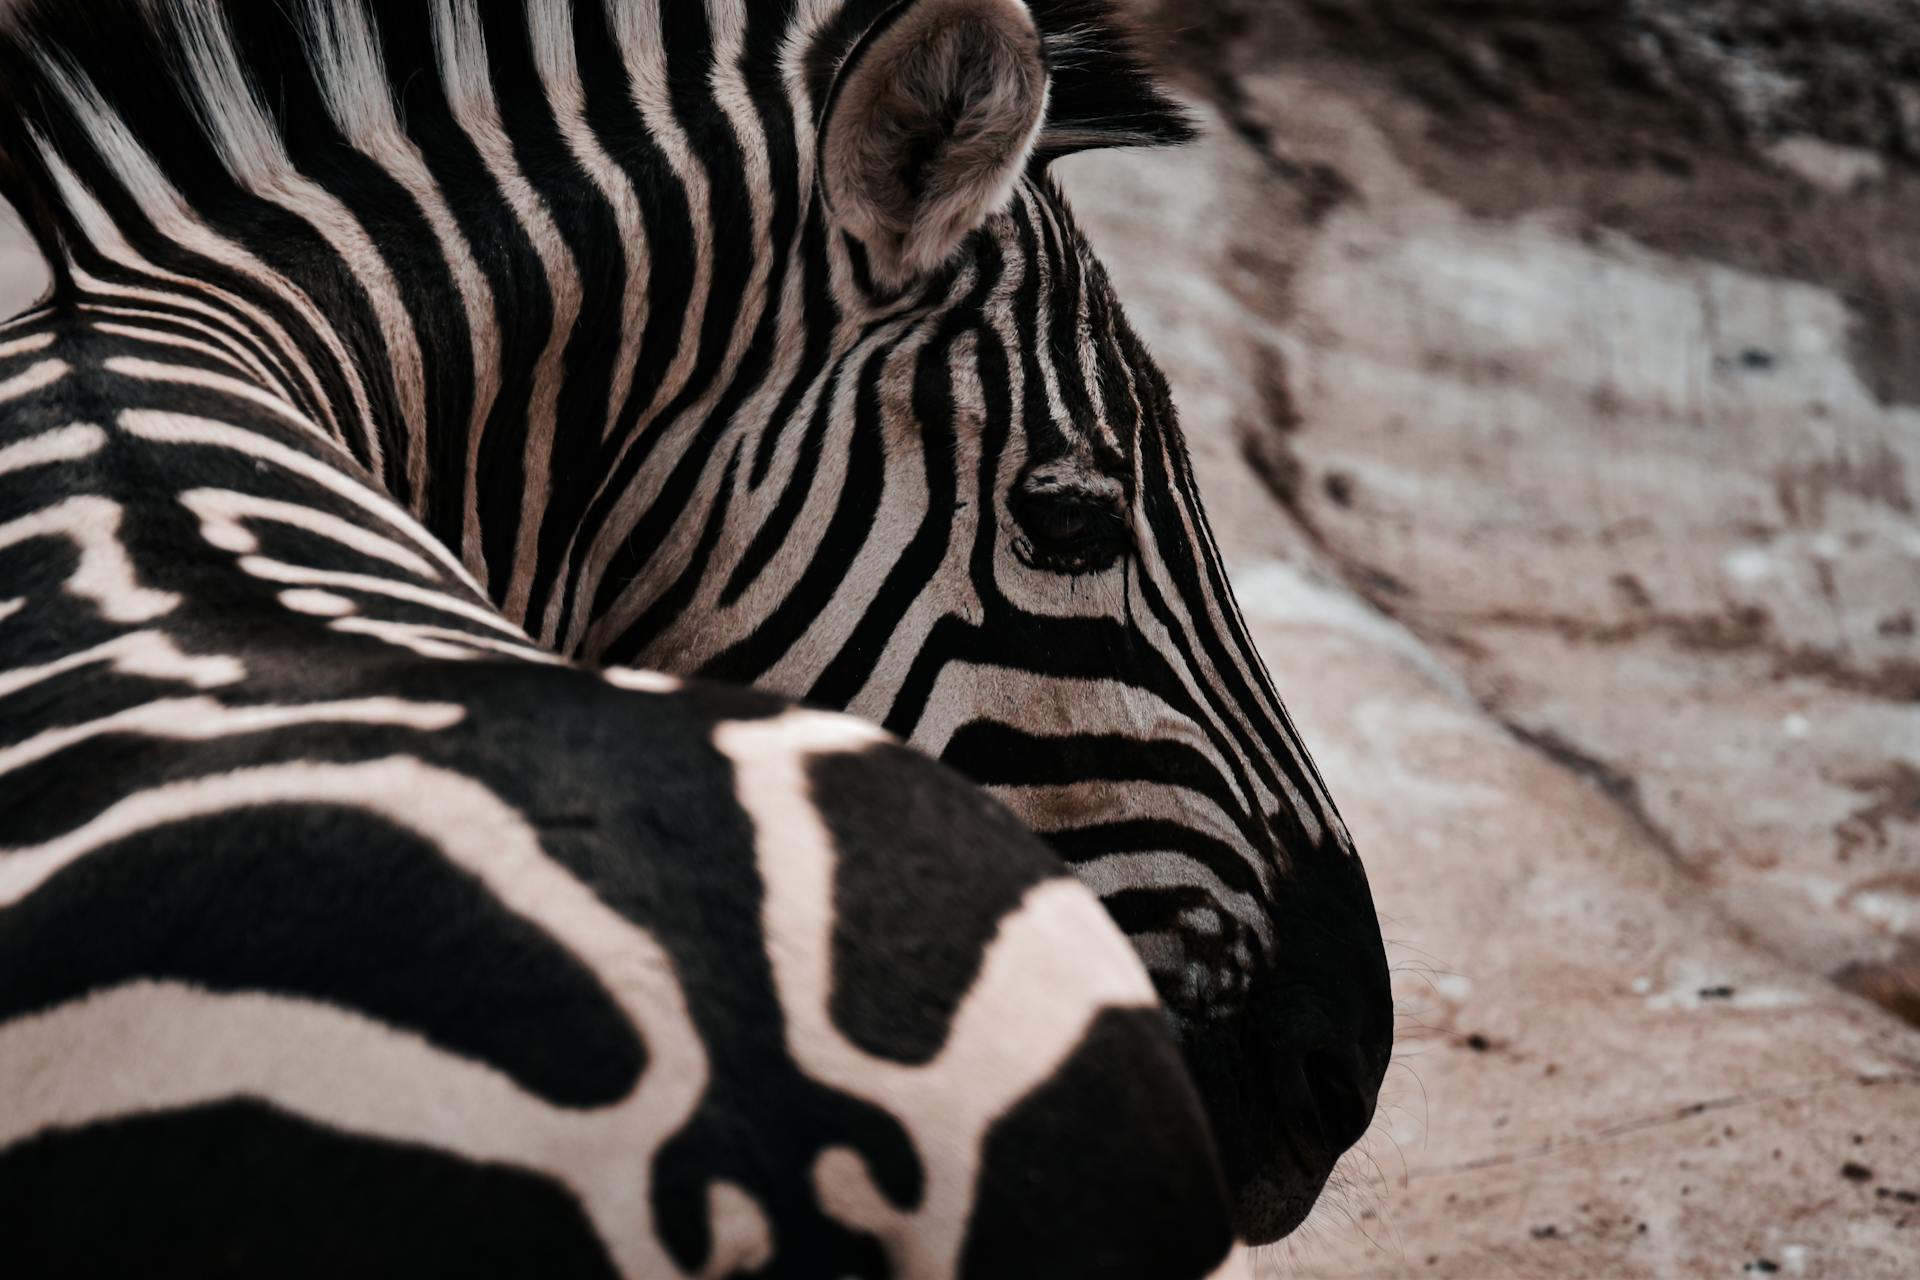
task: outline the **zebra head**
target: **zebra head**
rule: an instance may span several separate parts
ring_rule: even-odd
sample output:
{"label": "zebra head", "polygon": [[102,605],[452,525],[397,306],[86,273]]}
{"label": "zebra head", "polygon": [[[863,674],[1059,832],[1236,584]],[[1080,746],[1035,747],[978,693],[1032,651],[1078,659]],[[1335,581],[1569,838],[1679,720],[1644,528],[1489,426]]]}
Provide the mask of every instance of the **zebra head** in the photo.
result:
{"label": "zebra head", "polygon": [[76,305],[111,321],[133,312],[260,381],[452,547],[508,618],[563,653],[757,685],[863,715],[974,777],[1052,841],[1126,927],[1156,982],[1208,1105],[1251,1242],[1283,1235],[1311,1206],[1335,1159],[1368,1125],[1392,1035],[1384,957],[1367,885],[1351,843],[1243,625],[1201,507],[1168,392],[1047,172],[1052,159],[1091,147],[1179,141],[1188,127],[1142,69],[1106,0],[96,0],[84,6],[0,0],[0,21],[26,34],[0,68],[0,193],[61,192],[61,205],[30,217]]}
{"label": "zebra head", "polygon": [[1153,976],[1210,1105],[1249,1240],[1266,1242],[1290,1231],[1310,1208],[1336,1160],[1368,1127],[1391,1044],[1391,1005],[1378,923],[1356,851],[1245,627],[1204,512],[1166,381],[1127,319],[1047,166],[1087,147],[1181,141],[1189,128],[1130,53],[1105,6],[1072,0],[911,0],[822,53],[811,217],[796,229],[800,275],[779,330],[813,335],[815,350],[769,378],[772,415],[709,457],[716,503],[683,522],[682,550],[606,578],[585,648],[596,655],[754,683],[871,718],[983,784],[1053,843],[1126,928]]}

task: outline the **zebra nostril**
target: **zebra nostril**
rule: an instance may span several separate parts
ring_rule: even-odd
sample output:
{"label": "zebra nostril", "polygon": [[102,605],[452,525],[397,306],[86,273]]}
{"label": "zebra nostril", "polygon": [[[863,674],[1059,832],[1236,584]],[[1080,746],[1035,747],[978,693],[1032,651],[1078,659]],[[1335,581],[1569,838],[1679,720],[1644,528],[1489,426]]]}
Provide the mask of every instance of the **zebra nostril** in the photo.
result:
{"label": "zebra nostril", "polygon": [[1302,1072],[1328,1152],[1342,1152],[1354,1145],[1370,1127],[1375,1107],[1374,1089],[1370,1088],[1355,1053],[1316,1050],[1308,1053],[1302,1063]]}

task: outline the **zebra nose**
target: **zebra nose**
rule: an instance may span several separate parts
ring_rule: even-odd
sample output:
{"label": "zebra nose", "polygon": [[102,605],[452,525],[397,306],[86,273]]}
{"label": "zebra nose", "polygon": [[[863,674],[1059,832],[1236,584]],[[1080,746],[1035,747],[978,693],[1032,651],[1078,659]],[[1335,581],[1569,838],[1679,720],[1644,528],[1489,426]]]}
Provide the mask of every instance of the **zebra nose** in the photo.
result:
{"label": "zebra nose", "polygon": [[1365,1069],[1354,1049],[1320,1049],[1307,1052],[1301,1066],[1307,1093],[1326,1148],[1333,1152],[1342,1152],[1357,1143],[1371,1124],[1377,1102],[1378,1080],[1376,1074]]}

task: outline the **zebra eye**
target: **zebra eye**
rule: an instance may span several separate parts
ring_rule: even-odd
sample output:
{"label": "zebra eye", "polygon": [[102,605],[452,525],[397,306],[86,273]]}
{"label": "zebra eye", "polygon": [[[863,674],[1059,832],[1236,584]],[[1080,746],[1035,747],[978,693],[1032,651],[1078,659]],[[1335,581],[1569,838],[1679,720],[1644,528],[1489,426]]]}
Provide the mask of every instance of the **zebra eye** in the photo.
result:
{"label": "zebra eye", "polygon": [[1020,533],[1013,542],[1016,555],[1030,567],[1058,573],[1081,574],[1104,571],[1125,553],[1129,544],[1125,514],[1095,495],[1057,490],[1049,492],[1019,492],[1012,502]]}

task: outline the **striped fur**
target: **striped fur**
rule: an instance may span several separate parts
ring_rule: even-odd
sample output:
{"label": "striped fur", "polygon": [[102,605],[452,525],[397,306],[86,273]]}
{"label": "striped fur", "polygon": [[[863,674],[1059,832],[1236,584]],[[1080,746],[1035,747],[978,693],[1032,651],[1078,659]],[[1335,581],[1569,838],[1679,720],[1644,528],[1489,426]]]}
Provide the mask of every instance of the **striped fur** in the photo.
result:
{"label": "striped fur", "polygon": [[[589,672],[535,647],[489,603],[452,557],[297,410],[148,298],[137,321],[62,305],[0,330],[0,1243],[7,1275],[427,1275],[997,1277],[1016,1274],[1201,1278],[1223,1263],[1231,1215],[1204,1117],[1136,957],[1098,904],[1009,814],[865,722],[635,671]],[[1090,1187],[1079,1163],[1089,1143],[1116,1174]]]}
{"label": "striped fur", "polygon": [[[160,333],[222,375],[279,398],[447,544],[502,614],[555,653],[746,683],[866,717],[985,785],[1072,864],[1134,940],[1179,1033],[1219,1134],[1247,1236],[1264,1241],[1292,1228],[1371,1114],[1391,1027],[1378,925],[1351,842],[1245,631],[1202,509],[1164,381],[1126,320],[1045,164],[1083,147],[1179,140],[1186,127],[1141,71],[1107,5],[1096,0],[574,0],[291,0],[273,6],[194,0],[21,4],[0,70],[13,97],[6,182],[56,262],[65,307]],[[947,259],[898,250],[923,192],[959,193],[979,222]],[[836,142],[850,130],[899,145],[901,180],[834,183]],[[1005,91],[1025,57],[1046,77],[1045,115],[1021,128],[1029,96]],[[323,578],[281,583],[318,610],[342,585]]]}

